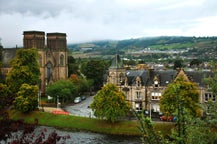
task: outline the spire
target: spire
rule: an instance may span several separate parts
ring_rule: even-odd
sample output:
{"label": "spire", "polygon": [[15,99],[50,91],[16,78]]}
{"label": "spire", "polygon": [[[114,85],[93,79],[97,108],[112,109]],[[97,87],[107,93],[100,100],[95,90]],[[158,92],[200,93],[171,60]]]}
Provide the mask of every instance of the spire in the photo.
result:
{"label": "spire", "polygon": [[123,68],[123,63],[119,55],[117,54],[116,54],[112,61],[112,63],[110,67],[111,68]]}

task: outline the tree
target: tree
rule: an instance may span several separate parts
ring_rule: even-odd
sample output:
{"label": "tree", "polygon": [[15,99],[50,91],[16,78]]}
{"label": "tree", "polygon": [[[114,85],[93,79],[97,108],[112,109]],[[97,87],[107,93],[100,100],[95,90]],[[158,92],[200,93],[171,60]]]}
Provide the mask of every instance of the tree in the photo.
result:
{"label": "tree", "polygon": [[139,124],[138,129],[140,130],[141,134],[142,143],[153,144],[161,144],[166,143],[166,139],[164,138],[160,132],[156,132],[154,129],[153,123],[152,122],[150,118],[149,117],[145,117],[143,113],[141,114],[140,114],[135,111],[134,112],[135,115],[138,120]]}
{"label": "tree", "polygon": [[22,84],[22,86],[21,86],[19,91],[17,92],[17,96],[14,101],[13,103],[15,108],[16,109],[24,113],[29,112],[33,110],[37,107],[38,103],[37,97],[38,93],[38,86],[36,85],[32,86],[34,85]]}
{"label": "tree", "polygon": [[37,53],[36,49],[19,49],[21,50],[17,50],[16,57],[12,60],[11,64],[12,68],[8,75],[6,79],[6,81],[11,90],[15,93],[18,91],[22,84],[27,83],[25,84],[34,85],[38,85],[39,81],[40,72],[38,60]]}
{"label": "tree", "polygon": [[199,103],[199,93],[196,84],[192,82],[185,80],[184,77],[178,77],[175,81],[169,84],[165,90],[160,101],[160,108],[162,112],[168,115],[173,115],[173,114],[178,112],[178,109],[181,104],[181,107],[185,109],[185,111],[194,116],[198,116],[202,113],[200,113],[200,109],[198,105]]}
{"label": "tree", "polygon": [[186,130],[188,134],[186,143],[190,144],[194,144],[199,142],[201,144],[216,144],[217,142],[217,133],[216,135],[217,129],[217,124],[216,126],[217,120],[217,115],[216,111],[217,107],[217,103],[212,101],[208,101],[208,102],[202,105],[205,107],[203,107],[206,112],[207,107],[209,107],[208,115],[206,115],[202,120],[201,118],[191,119],[188,124]]}
{"label": "tree", "polygon": [[76,59],[75,61],[74,57],[70,56],[68,56],[68,77],[72,74],[79,74],[79,67],[77,62],[76,64]]}
{"label": "tree", "polygon": [[91,83],[87,80],[84,78],[77,76],[79,75],[73,74],[69,77],[70,82],[71,80],[72,82],[76,87],[77,90],[79,94],[85,92],[89,91],[93,84],[91,86]]}
{"label": "tree", "polygon": [[78,93],[78,92],[75,85],[69,80],[59,80],[49,85],[48,86],[46,90],[46,93],[51,96],[55,98],[57,103],[57,99],[58,97],[62,104],[63,103],[64,103],[72,100],[74,96],[75,97]]}
{"label": "tree", "polygon": [[104,118],[109,121],[111,122],[115,122],[119,117],[127,115],[130,109],[130,105],[129,103],[125,101],[125,97],[123,93],[118,90],[118,86],[117,88],[114,84],[107,84],[99,91],[98,91],[94,98],[94,99],[90,106],[94,113],[94,114],[97,118],[104,119]]}
{"label": "tree", "polygon": [[5,84],[0,83],[0,100],[1,98],[0,105],[0,115],[2,110],[3,112],[4,110],[5,109],[11,105],[13,100],[13,96],[12,93],[7,85]]}
{"label": "tree", "polygon": [[176,70],[178,68],[182,68],[183,66],[182,62],[183,64],[183,60],[179,59],[177,60],[175,60],[174,64],[174,68],[172,69]]}
{"label": "tree", "polygon": [[199,93],[197,89],[196,84],[191,82],[182,75],[179,75],[179,77],[169,84],[164,92],[160,101],[160,108],[163,113],[167,115],[173,115],[177,116],[177,122],[176,129],[173,131],[172,136],[173,139],[180,144],[185,143],[186,139],[186,131],[187,117],[190,116],[194,116],[193,117],[202,115],[201,114],[201,110],[199,106]]}
{"label": "tree", "polygon": [[107,67],[107,65],[104,61],[98,60],[91,60],[87,62],[86,62],[81,65],[81,72],[85,75],[87,79],[92,79],[94,81],[94,85],[96,89],[97,89],[101,88],[104,79],[103,76]]}

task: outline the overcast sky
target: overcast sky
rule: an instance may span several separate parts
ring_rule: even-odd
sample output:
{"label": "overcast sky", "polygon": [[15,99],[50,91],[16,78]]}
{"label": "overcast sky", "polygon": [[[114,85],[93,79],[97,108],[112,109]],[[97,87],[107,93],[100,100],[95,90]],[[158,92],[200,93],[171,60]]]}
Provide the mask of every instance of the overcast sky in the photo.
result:
{"label": "overcast sky", "polygon": [[117,40],[142,37],[157,36],[217,36],[217,0],[0,0],[0,36],[3,47],[15,47],[17,44],[19,47],[23,45],[23,31],[33,30],[44,31],[45,33],[54,32],[62,32],[67,34],[67,39],[68,43],[85,42],[95,40],[103,40],[107,39],[112,40]]}

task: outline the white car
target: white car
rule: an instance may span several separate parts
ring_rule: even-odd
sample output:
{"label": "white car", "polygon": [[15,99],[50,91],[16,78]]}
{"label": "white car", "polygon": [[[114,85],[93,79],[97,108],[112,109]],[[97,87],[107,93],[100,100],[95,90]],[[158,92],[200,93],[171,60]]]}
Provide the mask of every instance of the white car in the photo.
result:
{"label": "white car", "polygon": [[81,102],[81,97],[77,97],[74,99],[74,103],[78,103]]}

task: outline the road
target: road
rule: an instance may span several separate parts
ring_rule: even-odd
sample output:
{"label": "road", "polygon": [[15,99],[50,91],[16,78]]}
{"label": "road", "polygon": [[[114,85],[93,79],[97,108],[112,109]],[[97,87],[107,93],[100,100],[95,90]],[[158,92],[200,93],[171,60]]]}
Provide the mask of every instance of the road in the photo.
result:
{"label": "road", "polygon": [[72,115],[86,117],[94,117],[93,114],[92,110],[89,108],[87,107],[92,103],[93,99],[94,96],[89,96],[91,97],[88,97],[84,100],[79,103],[71,105],[65,107],[64,110],[68,112]]}

